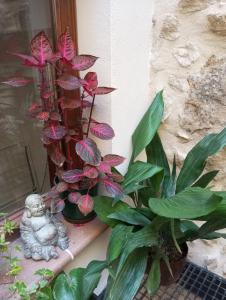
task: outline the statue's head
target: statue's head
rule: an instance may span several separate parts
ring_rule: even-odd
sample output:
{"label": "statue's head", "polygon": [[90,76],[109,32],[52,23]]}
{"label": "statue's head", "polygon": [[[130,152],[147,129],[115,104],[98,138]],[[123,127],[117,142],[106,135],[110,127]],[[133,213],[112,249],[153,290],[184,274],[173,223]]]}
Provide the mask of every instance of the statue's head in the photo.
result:
{"label": "statue's head", "polygon": [[45,211],[45,205],[42,196],[37,194],[32,194],[28,196],[25,201],[25,207],[27,208],[28,212],[28,216],[31,217],[36,217],[44,215]]}

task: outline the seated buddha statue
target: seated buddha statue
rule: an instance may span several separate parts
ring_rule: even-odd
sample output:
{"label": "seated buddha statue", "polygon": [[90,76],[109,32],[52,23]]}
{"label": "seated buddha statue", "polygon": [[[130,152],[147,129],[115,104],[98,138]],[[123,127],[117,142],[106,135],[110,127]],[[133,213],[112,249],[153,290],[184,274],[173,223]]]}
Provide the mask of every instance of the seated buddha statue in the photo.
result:
{"label": "seated buddha statue", "polygon": [[21,238],[23,242],[24,246],[24,254],[25,258],[31,258],[34,260],[40,260],[44,259],[47,261],[53,258],[57,258],[58,254],[56,249],[56,245],[63,250],[67,249],[69,245],[69,240],[66,234],[66,227],[55,217],[49,213],[46,209],[42,196],[36,194],[32,194],[27,197],[25,203],[25,210],[20,224],[20,228]]}

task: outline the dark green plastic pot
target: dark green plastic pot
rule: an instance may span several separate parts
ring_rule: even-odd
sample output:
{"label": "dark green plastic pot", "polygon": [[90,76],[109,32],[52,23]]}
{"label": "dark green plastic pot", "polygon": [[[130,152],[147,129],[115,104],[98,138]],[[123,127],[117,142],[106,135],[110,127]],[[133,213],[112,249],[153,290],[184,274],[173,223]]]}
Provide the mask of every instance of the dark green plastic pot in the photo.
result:
{"label": "dark green plastic pot", "polygon": [[[63,216],[64,216],[65,220],[71,223],[78,224],[83,224],[89,222],[95,218],[96,217],[96,213],[93,211],[87,215],[86,216],[81,213],[77,205],[68,201],[67,198],[67,197],[69,193],[67,190],[66,192],[62,193],[62,198],[65,199],[65,206],[62,212]],[[89,195],[92,196],[97,196],[97,192],[98,188],[97,185],[89,191]],[[82,190],[78,191],[80,194],[85,195],[87,192],[87,190]]]}

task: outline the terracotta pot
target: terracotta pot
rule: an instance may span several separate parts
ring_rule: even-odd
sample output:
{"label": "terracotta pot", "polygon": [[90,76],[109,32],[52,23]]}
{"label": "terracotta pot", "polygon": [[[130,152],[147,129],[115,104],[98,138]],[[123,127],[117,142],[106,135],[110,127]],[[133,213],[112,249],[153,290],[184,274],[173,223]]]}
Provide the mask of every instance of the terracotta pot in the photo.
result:
{"label": "terracotta pot", "polygon": [[[169,257],[170,263],[170,264],[173,274],[174,277],[172,277],[165,262],[163,261],[160,262],[161,280],[160,285],[166,286],[176,282],[180,277],[181,272],[182,273],[186,260],[186,259],[188,252],[188,248],[186,243],[185,243],[180,246],[182,253],[179,257],[179,254],[176,258],[170,259]],[[146,272],[148,274],[150,270],[151,266],[151,257],[148,262],[148,266]]]}

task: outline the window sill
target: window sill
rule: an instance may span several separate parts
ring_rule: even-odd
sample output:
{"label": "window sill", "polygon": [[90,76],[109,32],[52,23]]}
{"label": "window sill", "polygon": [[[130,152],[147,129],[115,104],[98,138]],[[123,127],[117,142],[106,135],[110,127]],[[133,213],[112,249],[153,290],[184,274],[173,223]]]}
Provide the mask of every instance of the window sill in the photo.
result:
{"label": "window sill", "polygon": [[[61,215],[59,215],[59,219],[60,217],[66,225],[68,229],[68,235],[70,240],[69,251],[63,251],[58,248],[57,249],[59,256],[57,259],[53,259],[48,262],[44,261],[34,261],[31,259],[25,259],[22,252],[16,252],[15,256],[21,259],[21,265],[23,270],[17,278],[18,280],[22,280],[29,285],[38,281],[39,277],[35,275],[33,275],[35,271],[41,268],[47,268],[51,270],[56,274],[63,270],[68,263],[73,261],[80,252],[94,240],[104,231],[106,230],[107,226],[99,221],[97,218],[90,222],[86,224],[78,226],[78,225],[71,224],[65,221]],[[16,298],[10,298],[8,289],[8,285],[3,285],[0,291],[0,299],[18,299]],[[21,241],[20,238],[15,241],[12,244],[16,243],[21,245]]]}

